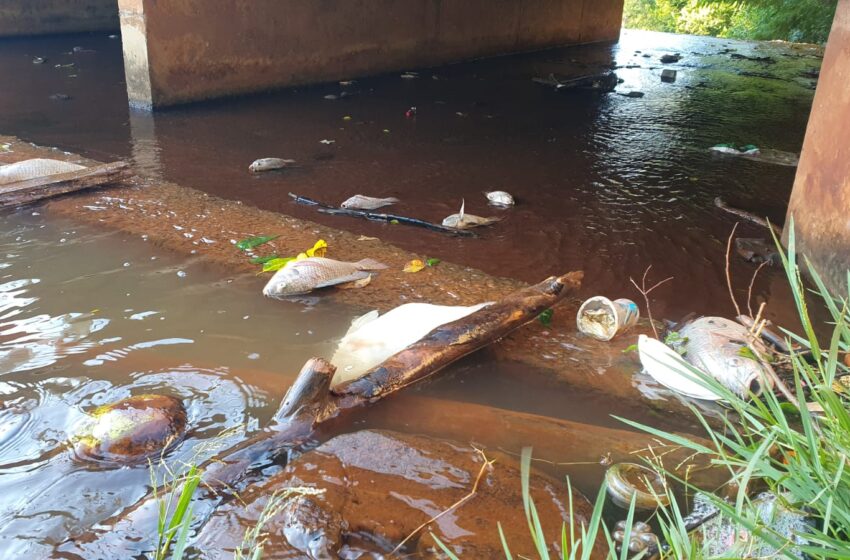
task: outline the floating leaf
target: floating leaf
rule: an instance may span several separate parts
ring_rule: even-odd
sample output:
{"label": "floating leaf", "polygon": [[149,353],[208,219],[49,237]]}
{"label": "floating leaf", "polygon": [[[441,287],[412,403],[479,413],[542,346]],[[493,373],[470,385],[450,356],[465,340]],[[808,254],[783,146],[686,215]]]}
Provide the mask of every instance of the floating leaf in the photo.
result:
{"label": "floating leaf", "polygon": [[268,255],[266,256],[260,256],[252,258],[250,262],[253,264],[265,264],[272,260],[279,258],[277,255]]}
{"label": "floating leaf", "polygon": [[422,260],[414,259],[406,264],[403,270],[404,272],[413,273],[418,272],[425,268],[425,264]]}
{"label": "floating leaf", "polygon": [[437,265],[441,262],[441,260],[437,258],[430,258],[425,261],[427,266],[429,267],[433,267]]}
{"label": "floating leaf", "polygon": [[353,117],[347,115],[343,117],[343,120],[346,121],[350,121],[352,118]]}
{"label": "floating leaf", "polygon": [[395,225],[399,224],[399,221],[397,219],[393,219],[389,222],[392,224],[397,224]]}
{"label": "floating leaf", "polygon": [[244,251],[250,250],[277,238],[280,236],[277,235],[273,236],[260,236],[250,237],[239,241],[236,245],[237,248]]}
{"label": "floating leaf", "polygon": [[553,314],[553,309],[550,308],[544,311],[538,316],[538,321],[545,326],[550,327]]}
{"label": "floating leaf", "polygon": [[632,344],[624,349],[622,352],[625,354],[626,353],[637,352],[638,348],[637,344]]}

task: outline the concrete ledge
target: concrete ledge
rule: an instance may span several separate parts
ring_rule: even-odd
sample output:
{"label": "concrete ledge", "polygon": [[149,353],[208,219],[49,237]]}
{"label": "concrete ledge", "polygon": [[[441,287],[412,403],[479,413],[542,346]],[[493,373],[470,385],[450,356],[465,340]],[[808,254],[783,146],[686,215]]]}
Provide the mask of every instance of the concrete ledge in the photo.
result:
{"label": "concrete ledge", "polygon": [[474,58],[578,43],[618,40],[624,0],[128,0],[119,0],[130,104],[140,107],[153,107],[290,86],[331,81],[396,70],[430,66]]}
{"label": "concrete ledge", "polygon": [[117,31],[119,27],[118,9],[116,0],[1,0],[0,5],[0,37],[95,31]]}

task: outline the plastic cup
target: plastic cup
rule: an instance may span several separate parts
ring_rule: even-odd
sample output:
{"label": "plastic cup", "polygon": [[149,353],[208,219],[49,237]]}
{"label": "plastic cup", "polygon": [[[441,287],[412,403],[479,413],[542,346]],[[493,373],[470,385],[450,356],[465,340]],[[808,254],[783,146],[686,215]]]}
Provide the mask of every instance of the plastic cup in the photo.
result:
{"label": "plastic cup", "polygon": [[585,301],[579,309],[576,320],[578,329],[582,333],[602,341],[608,341],[612,339],[618,334],[626,331],[636,324],[640,316],[637,304],[631,300],[623,298],[612,301],[603,296],[595,296]]}

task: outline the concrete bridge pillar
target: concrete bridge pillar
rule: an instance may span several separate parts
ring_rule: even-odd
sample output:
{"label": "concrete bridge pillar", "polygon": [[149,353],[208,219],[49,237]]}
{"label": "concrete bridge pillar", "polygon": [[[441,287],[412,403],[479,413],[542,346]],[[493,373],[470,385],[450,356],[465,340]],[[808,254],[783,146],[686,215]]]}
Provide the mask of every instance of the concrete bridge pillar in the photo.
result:
{"label": "concrete bridge pillar", "polygon": [[795,222],[795,233],[798,250],[807,257],[835,295],[847,295],[848,287],[847,272],[850,268],[850,0],[839,0],[832,28],[827,44],[818,86],[815,95],[794,186],[789,205],[784,236],[786,240],[792,215]]}
{"label": "concrete bridge pillar", "polygon": [[130,103],[136,107],[149,108],[204,99],[441,64],[474,58],[569,44],[618,40],[621,24],[623,0],[118,0],[121,22]]}

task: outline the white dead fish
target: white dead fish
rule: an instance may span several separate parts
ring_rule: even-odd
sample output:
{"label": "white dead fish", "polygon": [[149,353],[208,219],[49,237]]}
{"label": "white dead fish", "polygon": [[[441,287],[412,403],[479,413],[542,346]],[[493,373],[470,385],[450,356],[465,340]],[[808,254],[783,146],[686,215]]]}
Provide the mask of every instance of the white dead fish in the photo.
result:
{"label": "white dead fish", "polygon": [[494,205],[503,206],[511,206],[515,205],[515,201],[512,195],[505,191],[492,191],[490,192],[486,192],[484,193],[490,203]]}
{"label": "white dead fish", "polygon": [[750,398],[772,388],[774,383],[770,371],[770,366],[765,359],[769,352],[761,339],[753,338],[745,327],[733,321],[719,317],[702,317],[684,326],[679,330],[676,345],[682,353],[681,357],[673,350],[663,345],[667,352],[656,346],[657,341],[639,339],[639,350],[641,361],[649,374],[662,384],[685,395],[700,399],[715,400],[722,398],[709,388],[690,378],[695,377],[681,362],[682,357],[690,365],[714,379],[729,390],[742,398]]}
{"label": "white dead fish", "polygon": [[269,297],[278,298],[306,294],[315,289],[327,287],[345,283],[361,281],[370,276],[370,272],[384,269],[388,266],[371,259],[366,259],[356,262],[350,262],[338,261],[321,257],[311,257],[301,260],[291,261],[283,268],[275,273],[263,289],[263,294]]}
{"label": "white dead fish", "polygon": [[399,202],[399,199],[394,197],[382,198],[371,197],[359,194],[351,197],[344,201],[340,206],[341,208],[348,209],[352,209],[373,210]]}
{"label": "white dead fish", "polygon": [[37,158],[22,161],[6,165],[0,166],[0,185],[41,177],[81,170],[86,167],[79,165],[59,160]]}
{"label": "white dead fish", "polygon": [[459,229],[466,229],[490,225],[501,220],[501,217],[491,217],[485,218],[470,214],[465,214],[465,202],[463,200],[459,213],[450,215],[442,221],[442,226],[451,227]]}
{"label": "white dead fish", "polygon": [[421,303],[408,303],[395,308],[380,316],[376,310],[354,320],[349,330],[340,342],[330,362],[338,368],[333,380],[334,385],[355,379],[393,355],[419,340],[438,326],[461,319],[489,304],[485,303],[468,307],[458,306],[444,306]]}
{"label": "white dead fish", "polygon": [[254,161],[249,167],[250,172],[255,173],[281,169],[289,167],[296,163],[295,160],[290,159],[272,158],[261,158]]}

